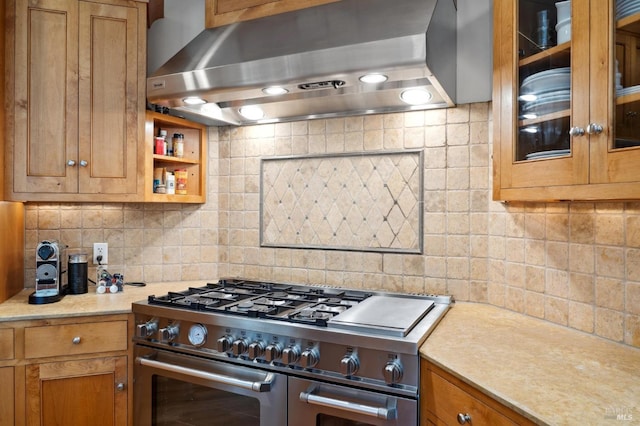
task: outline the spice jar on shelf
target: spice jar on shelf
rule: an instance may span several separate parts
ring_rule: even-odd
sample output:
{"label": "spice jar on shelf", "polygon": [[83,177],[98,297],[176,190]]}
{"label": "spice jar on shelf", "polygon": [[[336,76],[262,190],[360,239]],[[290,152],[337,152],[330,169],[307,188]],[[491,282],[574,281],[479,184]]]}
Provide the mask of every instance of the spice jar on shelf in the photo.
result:
{"label": "spice jar on shelf", "polygon": [[173,154],[175,157],[182,158],[184,155],[184,135],[180,133],[174,133],[173,138]]}
{"label": "spice jar on shelf", "polygon": [[174,171],[175,179],[175,194],[186,195],[187,193],[187,183],[188,173],[186,169],[177,169]]}

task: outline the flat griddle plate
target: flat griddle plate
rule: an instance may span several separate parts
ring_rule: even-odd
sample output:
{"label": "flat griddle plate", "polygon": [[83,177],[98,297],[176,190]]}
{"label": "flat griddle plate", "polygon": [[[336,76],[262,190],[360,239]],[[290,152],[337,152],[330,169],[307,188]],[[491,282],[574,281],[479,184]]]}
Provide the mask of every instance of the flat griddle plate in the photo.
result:
{"label": "flat griddle plate", "polygon": [[398,296],[371,296],[353,307],[328,320],[328,327],[352,330],[358,332],[398,337],[405,337],[422,318],[433,308],[434,304],[432,300]]}

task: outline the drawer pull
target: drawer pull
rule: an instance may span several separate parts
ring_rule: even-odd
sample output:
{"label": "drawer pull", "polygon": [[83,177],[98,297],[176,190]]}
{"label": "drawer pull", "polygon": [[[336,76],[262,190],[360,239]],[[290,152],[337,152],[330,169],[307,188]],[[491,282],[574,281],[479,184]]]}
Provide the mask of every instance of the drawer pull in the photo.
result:
{"label": "drawer pull", "polygon": [[461,425],[462,425],[469,423],[470,425],[471,421],[471,417],[469,414],[465,413],[458,413],[457,418],[458,423]]}
{"label": "drawer pull", "polygon": [[118,391],[122,391],[126,388],[125,387],[124,383],[117,383],[116,386],[116,390]]}
{"label": "drawer pull", "polygon": [[81,337],[77,336],[73,338],[72,341],[73,344],[76,345],[80,344],[81,340]]}

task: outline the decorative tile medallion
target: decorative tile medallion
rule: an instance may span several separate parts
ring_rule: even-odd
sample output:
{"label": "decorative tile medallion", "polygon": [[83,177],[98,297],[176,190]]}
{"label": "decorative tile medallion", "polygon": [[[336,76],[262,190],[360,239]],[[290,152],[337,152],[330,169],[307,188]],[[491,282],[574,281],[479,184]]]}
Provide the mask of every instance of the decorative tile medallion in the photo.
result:
{"label": "decorative tile medallion", "polygon": [[402,151],[397,152],[358,153],[269,158],[261,160],[261,218],[260,231],[261,245],[273,247],[337,249],[342,250],[412,253],[422,253],[423,183],[423,151]]}

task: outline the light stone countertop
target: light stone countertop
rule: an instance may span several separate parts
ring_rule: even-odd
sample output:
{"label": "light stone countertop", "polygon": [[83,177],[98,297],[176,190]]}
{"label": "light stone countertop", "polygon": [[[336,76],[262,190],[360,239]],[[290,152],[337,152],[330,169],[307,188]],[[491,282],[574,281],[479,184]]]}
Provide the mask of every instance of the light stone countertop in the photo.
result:
{"label": "light stone countertop", "polygon": [[169,291],[181,291],[190,286],[196,287],[206,285],[207,281],[181,281],[179,282],[149,283],[144,287],[124,286],[124,291],[112,294],[108,293],[100,294],[95,293],[96,286],[90,284],[88,293],[79,295],[67,295],[58,302],[40,305],[28,304],[28,297],[35,289],[25,289],[8,300],[0,304],[0,321],[29,320],[36,319],[115,314],[126,313],[131,313],[131,302],[147,299],[147,296],[153,294],[159,296],[165,294]]}
{"label": "light stone countertop", "polygon": [[[539,424],[558,425],[613,425],[640,424],[640,350],[619,344],[591,335],[493,306],[457,302],[421,347],[421,356],[510,408]],[[626,420],[616,420],[617,414],[626,415]]]}
{"label": "light stone countertop", "polygon": [[[640,423],[640,350],[611,342],[600,338],[496,307],[479,304],[456,302],[420,349],[421,356],[510,408],[539,424],[558,425],[615,425]],[[196,287],[205,285],[206,281],[151,283],[144,287],[125,286],[124,291],[116,294],[95,294],[95,285],[90,285],[88,294],[66,296],[59,302],[42,305],[31,305],[26,302],[33,289],[26,289],[0,305],[0,321],[10,321],[126,313],[131,313],[131,302],[146,299],[150,294],[161,295],[171,291],[179,291],[191,286]],[[631,416],[631,421],[615,420],[616,413]]]}

